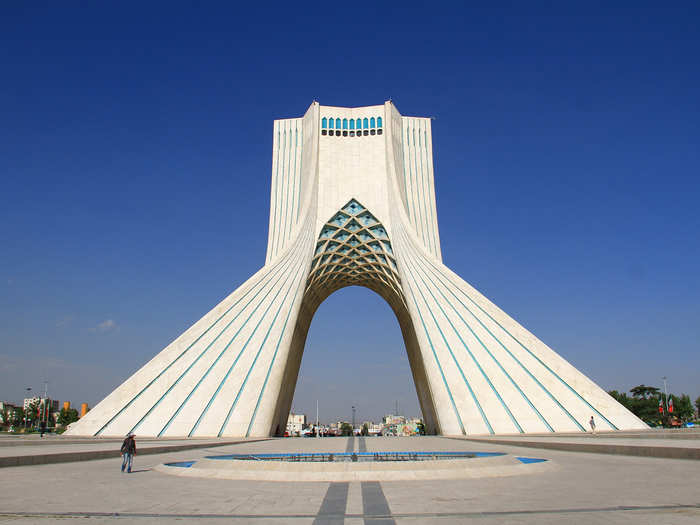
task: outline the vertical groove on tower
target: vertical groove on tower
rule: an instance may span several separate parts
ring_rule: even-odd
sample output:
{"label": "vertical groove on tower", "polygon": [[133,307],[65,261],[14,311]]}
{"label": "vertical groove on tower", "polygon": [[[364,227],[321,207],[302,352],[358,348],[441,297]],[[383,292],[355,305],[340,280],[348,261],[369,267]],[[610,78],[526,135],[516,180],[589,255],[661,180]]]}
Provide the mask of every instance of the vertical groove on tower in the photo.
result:
{"label": "vertical groove on tower", "polygon": [[[437,290],[443,300],[458,317],[462,323],[467,329],[469,334],[477,341],[480,346],[488,355],[500,371],[508,380],[539,419],[547,428],[548,431],[553,432],[553,428],[531,401],[501,363],[488,348],[484,342],[459,312],[452,302],[444,293],[441,286],[437,285],[424,268],[424,261],[419,256],[415,260],[418,271],[430,282],[431,288]],[[467,346],[459,332],[445,314],[445,318],[447,319],[455,333],[466,348]],[[519,431],[523,433],[523,430],[518,423]]]}

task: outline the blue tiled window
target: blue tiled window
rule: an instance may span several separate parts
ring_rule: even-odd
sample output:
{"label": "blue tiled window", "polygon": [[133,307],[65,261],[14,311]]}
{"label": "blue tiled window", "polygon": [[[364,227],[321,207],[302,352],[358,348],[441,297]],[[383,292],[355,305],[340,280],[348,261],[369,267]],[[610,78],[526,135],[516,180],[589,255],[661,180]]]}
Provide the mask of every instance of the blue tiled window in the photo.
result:
{"label": "blue tiled window", "polygon": [[344,118],[345,119],[338,118],[322,117],[321,122],[321,127],[322,135],[335,135],[340,136],[342,131],[342,136],[353,136],[382,135],[382,131],[383,121],[382,117],[373,117],[352,119]]}

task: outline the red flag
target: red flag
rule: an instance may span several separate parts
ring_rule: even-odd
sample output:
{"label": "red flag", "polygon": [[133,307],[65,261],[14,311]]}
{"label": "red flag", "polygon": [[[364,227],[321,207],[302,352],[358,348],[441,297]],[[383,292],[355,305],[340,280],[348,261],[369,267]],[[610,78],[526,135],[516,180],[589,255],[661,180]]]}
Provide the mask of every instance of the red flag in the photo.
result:
{"label": "red flag", "polygon": [[659,413],[663,413],[663,403],[661,397],[659,400],[659,408],[658,406]]}
{"label": "red flag", "polygon": [[673,401],[672,397],[669,396],[669,399],[668,404],[669,402],[668,409],[669,413],[673,413],[674,410],[673,405]]}

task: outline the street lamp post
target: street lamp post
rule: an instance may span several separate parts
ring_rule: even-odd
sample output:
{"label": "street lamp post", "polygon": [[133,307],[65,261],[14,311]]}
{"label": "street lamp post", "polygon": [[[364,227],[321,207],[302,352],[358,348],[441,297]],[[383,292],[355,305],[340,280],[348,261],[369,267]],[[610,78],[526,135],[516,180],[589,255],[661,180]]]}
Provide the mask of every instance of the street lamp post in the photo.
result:
{"label": "street lamp post", "polygon": [[352,406],[352,423],[353,433],[354,435],[355,427],[355,421],[356,407],[354,406]]}
{"label": "street lamp post", "polygon": [[[27,428],[28,416],[27,407],[24,406],[24,402],[23,401],[24,419],[24,423],[25,433]],[[28,396],[31,391],[33,391],[31,387],[30,387],[25,388]]]}
{"label": "street lamp post", "polygon": [[[44,412],[42,415],[42,421],[45,421],[44,426],[48,428],[49,416],[49,411],[48,388],[48,381],[44,381],[45,390],[44,395]],[[43,438],[43,433],[42,436]]]}
{"label": "street lamp post", "polygon": [[665,376],[662,377],[664,383],[665,401],[666,414],[667,412],[668,414],[668,407],[669,409],[668,401],[667,382],[667,377]]}

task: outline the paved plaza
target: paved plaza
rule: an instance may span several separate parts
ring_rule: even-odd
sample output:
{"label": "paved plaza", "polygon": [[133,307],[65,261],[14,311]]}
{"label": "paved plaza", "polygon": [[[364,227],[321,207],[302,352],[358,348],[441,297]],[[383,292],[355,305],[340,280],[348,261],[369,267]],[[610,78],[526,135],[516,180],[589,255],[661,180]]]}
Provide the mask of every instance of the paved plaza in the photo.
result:
{"label": "paved plaza", "polygon": [[[66,449],[115,449],[114,458],[0,468],[0,522],[21,523],[102,523],[118,521],[151,524],[179,521],[190,523],[403,523],[451,523],[506,524],[601,523],[697,524],[700,520],[700,462],[695,460],[629,456],[539,449],[442,437],[300,438],[274,439],[209,447],[207,442],[188,442],[205,448],[181,449],[186,440],[167,442],[180,449],[167,453],[137,454],[132,475],[120,473],[119,442],[105,440],[82,442],[54,437],[41,441],[21,437],[0,439],[0,456],[22,449],[54,454]],[[294,478],[284,482],[221,480],[170,475],[154,468],[166,462],[199,461],[210,455],[348,451],[444,451],[503,452],[512,456],[548,459],[548,469],[528,471],[526,463],[521,474],[498,477],[420,481],[304,482]],[[667,440],[693,449],[697,444],[693,436],[681,440],[659,437],[650,441]],[[138,444],[140,451],[157,444],[144,441]],[[625,442],[641,442],[651,440],[627,436]],[[597,438],[577,437],[572,442]],[[482,461],[478,458],[460,461]],[[613,437],[600,437],[607,442]]]}

